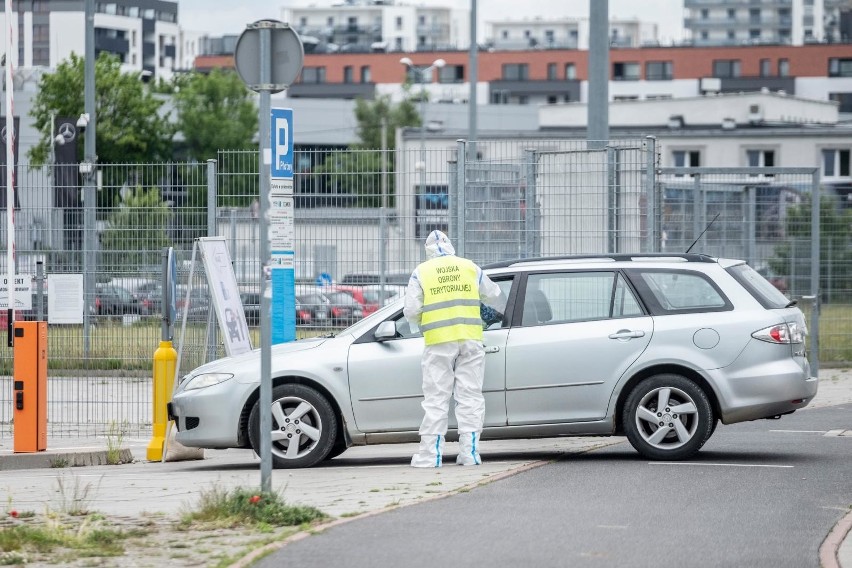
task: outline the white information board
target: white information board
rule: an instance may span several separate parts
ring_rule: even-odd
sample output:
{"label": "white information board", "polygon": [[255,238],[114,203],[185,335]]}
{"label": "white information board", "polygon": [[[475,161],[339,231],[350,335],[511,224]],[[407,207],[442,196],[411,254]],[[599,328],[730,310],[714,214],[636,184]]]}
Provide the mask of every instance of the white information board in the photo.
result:
{"label": "white information board", "polygon": [[224,340],[226,355],[231,356],[252,351],[252,345],[235,275],[226,243],[225,237],[205,237],[198,239],[199,245],[210,291],[210,297],[213,304]]}
{"label": "white information board", "polygon": [[[15,309],[27,310],[32,309],[32,282],[33,276],[28,274],[14,274],[15,285],[14,289]],[[0,280],[0,309],[9,309],[9,276],[4,274]]]}
{"label": "white information board", "polygon": [[83,274],[47,274],[47,287],[50,292],[47,296],[48,301],[47,320],[51,324],[82,324],[84,311]]}

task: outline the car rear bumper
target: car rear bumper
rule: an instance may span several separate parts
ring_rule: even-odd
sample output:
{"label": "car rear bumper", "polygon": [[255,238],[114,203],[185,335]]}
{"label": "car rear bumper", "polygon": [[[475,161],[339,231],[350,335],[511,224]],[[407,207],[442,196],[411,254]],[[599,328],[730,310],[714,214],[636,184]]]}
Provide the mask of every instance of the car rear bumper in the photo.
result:
{"label": "car rear bumper", "polygon": [[720,373],[715,385],[724,385],[720,392],[719,402],[722,422],[726,424],[771,417],[791,412],[804,407],[812,401],[818,391],[818,377],[809,377],[809,368],[803,369],[792,359],[788,362],[780,362],[764,365],[759,368],[752,367],[740,373],[732,373],[730,368],[711,372],[711,374]]}
{"label": "car rear bumper", "polygon": [[203,389],[178,393],[168,405],[169,417],[175,420],[177,430],[175,440],[188,447],[217,448],[226,448],[239,447],[242,442],[239,438],[239,424],[241,412],[246,400],[256,385],[250,384],[241,384],[232,379]]}

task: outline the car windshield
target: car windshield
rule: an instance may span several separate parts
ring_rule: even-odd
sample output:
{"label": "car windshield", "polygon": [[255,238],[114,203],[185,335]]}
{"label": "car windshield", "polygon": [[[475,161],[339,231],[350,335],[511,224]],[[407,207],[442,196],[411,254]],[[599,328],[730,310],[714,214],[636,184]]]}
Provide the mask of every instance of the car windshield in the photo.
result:
{"label": "car windshield", "polygon": [[765,307],[771,309],[784,308],[790,305],[790,300],[767,280],[751,267],[744,263],[728,267],[726,270],[741,284]]}

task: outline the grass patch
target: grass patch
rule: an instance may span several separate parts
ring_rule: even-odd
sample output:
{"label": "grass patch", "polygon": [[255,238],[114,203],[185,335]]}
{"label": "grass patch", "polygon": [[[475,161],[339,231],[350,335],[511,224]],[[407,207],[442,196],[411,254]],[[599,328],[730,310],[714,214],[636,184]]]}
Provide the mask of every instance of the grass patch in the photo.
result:
{"label": "grass patch", "polygon": [[261,528],[265,526],[279,527],[304,525],[328,518],[325,514],[313,507],[287,505],[278,493],[262,493],[254,489],[238,488],[228,490],[214,485],[212,489],[202,492],[197,507],[193,510],[184,513],[181,520],[181,526],[186,528],[195,523],[210,524],[229,527],[246,526]]}
{"label": "grass patch", "polygon": [[127,428],[127,422],[125,421],[122,426],[119,426],[116,421],[111,421],[107,430],[106,436],[107,442],[107,463],[110,465],[117,465],[121,463],[121,448]]}

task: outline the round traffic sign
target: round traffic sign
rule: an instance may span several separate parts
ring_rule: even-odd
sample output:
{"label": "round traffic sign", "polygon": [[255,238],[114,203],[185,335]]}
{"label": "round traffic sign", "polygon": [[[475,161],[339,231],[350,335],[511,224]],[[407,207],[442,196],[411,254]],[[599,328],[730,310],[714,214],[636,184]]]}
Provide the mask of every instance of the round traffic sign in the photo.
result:
{"label": "round traffic sign", "polygon": [[[237,42],[234,56],[236,69],[239,75],[249,88],[255,91],[279,92],[289,87],[298,76],[302,69],[304,58],[304,48],[300,37],[289,25],[276,20],[266,19],[249,24],[240,36]],[[260,38],[262,29],[270,29],[270,41],[269,82],[261,83],[261,43]]]}

